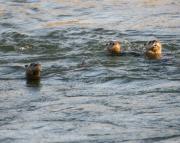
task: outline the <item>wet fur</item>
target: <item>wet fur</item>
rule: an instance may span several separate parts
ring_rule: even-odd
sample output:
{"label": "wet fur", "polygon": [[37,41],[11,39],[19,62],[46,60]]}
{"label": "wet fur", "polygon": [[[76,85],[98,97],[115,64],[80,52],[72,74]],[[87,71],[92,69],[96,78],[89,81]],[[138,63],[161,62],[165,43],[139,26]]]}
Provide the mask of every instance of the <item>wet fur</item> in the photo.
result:
{"label": "wet fur", "polygon": [[32,63],[29,65],[25,65],[26,71],[26,78],[29,80],[39,80],[41,75],[41,64],[36,63]]}
{"label": "wet fur", "polygon": [[121,45],[119,41],[110,41],[106,46],[108,52],[115,55],[119,55],[121,52]]}
{"label": "wet fur", "polygon": [[146,49],[145,56],[150,59],[160,59],[162,55],[162,46],[160,42],[161,41],[154,40],[153,41],[149,41],[146,45],[145,47]]}

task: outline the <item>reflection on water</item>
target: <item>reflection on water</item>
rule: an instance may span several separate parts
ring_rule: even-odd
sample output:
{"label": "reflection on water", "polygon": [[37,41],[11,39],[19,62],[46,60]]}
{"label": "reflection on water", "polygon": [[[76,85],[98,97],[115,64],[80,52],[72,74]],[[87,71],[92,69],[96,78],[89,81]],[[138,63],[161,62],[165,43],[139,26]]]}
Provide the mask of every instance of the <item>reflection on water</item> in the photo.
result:
{"label": "reflection on water", "polygon": [[40,80],[27,80],[26,83],[28,87],[40,87]]}
{"label": "reflection on water", "polygon": [[80,22],[77,20],[73,20],[75,21],[58,21],[46,23],[48,24],[44,27],[50,28],[53,27],[59,27],[65,25],[72,25],[77,24]]}
{"label": "reflection on water", "polygon": [[[140,142],[179,142],[180,138],[180,130],[179,123],[180,109],[179,105],[180,101],[180,47],[180,33],[179,29],[180,19],[179,14],[180,2],[173,0],[99,0],[94,1],[74,0],[10,0],[12,1],[0,0],[0,104],[0,142],[11,142],[15,143],[34,142],[78,142],[82,143],[87,142],[129,142],[133,143]],[[159,60],[149,60],[143,57],[144,45],[147,41],[154,39],[159,39],[163,45],[163,57]],[[42,64],[43,68],[41,80],[37,81],[27,81],[25,78],[25,72],[24,65],[34,62],[38,62]],[[117,40],[121,41],[123,50],[125,54],[121,56],[114,56],[108,55],[104,49],[106,44],[109,40]]]}

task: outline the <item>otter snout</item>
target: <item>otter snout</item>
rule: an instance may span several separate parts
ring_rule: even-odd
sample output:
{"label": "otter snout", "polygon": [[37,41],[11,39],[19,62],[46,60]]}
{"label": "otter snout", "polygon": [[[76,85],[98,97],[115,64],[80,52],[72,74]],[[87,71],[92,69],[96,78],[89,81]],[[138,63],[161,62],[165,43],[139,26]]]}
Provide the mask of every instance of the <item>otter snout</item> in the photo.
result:
{"label": "otter snout", "polygon": [[145,54],[147,58],[154,59],[160,59],[161,58],[162,50],[162,46],[160,41],[156,40],[151,40],[153,41],[149,41],[146,45],[146,47],[145,45],[146,50]]}
{"label": "otter snout", "polygon": [[106,44],[107,51],[112,54],[116,54],[117,55],[121,53],[121,45],[119,41],[110,41],[110,42]]}
{"label": "otter snout", "polygon": [[40,79],[42,69],[41,64],[37,63],[32,63],[29,65],[25,65],[26,71],[26,78],[30,80],[36,80]]}

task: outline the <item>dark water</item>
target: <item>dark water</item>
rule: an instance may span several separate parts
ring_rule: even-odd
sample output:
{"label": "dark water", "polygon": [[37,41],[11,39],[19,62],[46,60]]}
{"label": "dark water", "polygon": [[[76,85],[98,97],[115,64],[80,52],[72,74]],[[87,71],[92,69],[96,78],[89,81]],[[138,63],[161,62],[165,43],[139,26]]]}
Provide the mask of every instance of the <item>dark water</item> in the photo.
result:
{"label": "dark water", "polygon": [[[85,0],[0,0],[0,142],[5,143],[56,143],[60,142],[77,143],[113,143],[117,142],[138,143],[180,143],[180,1],[174,0]],[[143,53],[144,43],[153,39],[159,39],[163,45],[163,58],[160,60],[148,60],[144,58]],[[142,56],[109,56],[104,49],[106,42],[110,40],[121,40],[124,51],[137,51]],[[24,65],[32,62],[41,62],[43,69],[41,82],[27,82],[24,77]]]}

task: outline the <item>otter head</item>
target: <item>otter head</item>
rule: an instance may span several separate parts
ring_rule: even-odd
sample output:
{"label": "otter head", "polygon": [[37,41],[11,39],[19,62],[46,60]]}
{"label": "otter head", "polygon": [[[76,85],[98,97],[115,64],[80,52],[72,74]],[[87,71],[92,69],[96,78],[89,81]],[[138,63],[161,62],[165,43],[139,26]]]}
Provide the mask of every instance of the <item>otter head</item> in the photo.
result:
{"label": "otter head", "polygon": [[113,41],[109,42],[106,46],[107,46],[107,50],[112,54],[116,54],[117,55],[121,53],[121,45],[119,41]]}
{"label": "otter head", "polygon": [[162,46],[160,42],[161,41],[153,40],[151,41],[150,41],[146,44],[145,48],[146,46],[146,55],[148,58],[152,58],[156,59],[161,57],[162,50]]}
{"label": "otter head", "polygon": [[26,71],[26,78],[31,80],[35,80],[40,79],[41,69],[41,64],[37,63],[32,63],[29,65],[25,65]]}

